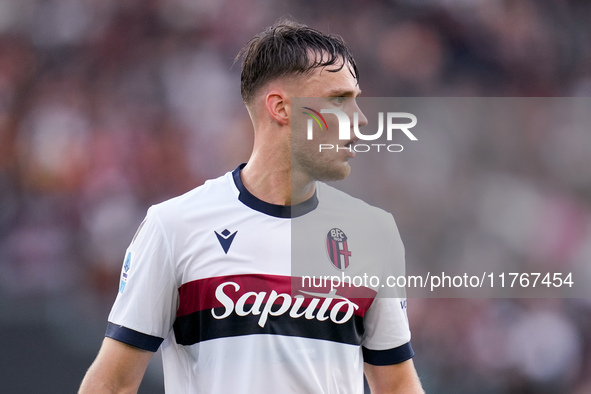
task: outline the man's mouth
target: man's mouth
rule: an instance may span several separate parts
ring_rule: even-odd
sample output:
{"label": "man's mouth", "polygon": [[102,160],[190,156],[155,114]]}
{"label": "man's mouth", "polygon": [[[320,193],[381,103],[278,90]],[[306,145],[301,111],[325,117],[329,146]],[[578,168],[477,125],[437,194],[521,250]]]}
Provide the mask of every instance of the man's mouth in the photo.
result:
{"label": "man's mouth", "polygon": [[347,154],[348,157],[353,158],[356,156],[356,152],[354,149],[355,143],[358,141],[356,140],[351,140],[342,146],[348,151]]}

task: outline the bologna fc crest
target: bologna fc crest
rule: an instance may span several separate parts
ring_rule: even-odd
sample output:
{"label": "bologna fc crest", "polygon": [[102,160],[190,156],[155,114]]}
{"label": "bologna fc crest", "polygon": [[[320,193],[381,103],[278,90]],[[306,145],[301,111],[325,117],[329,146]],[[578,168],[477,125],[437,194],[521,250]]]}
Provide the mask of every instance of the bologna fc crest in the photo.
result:
{"label": "bologna fc crest", "polygon": [[337,228],[333,228],[328,232],[326,241],[328,256],[334,266],[340,270],[345,270],[349,265],[352,252],[348,250],[347,237],[343,231]]}

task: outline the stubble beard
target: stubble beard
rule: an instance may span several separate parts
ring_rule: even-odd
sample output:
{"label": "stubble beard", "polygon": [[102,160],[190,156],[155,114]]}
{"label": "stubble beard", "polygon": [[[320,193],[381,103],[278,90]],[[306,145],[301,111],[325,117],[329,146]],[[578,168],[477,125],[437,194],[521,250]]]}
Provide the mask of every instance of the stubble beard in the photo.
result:
{"label": "stubble beard", "polygon": [[292,158],[292,165],[296,165],[300,171],[313,181],[329,182],[343,180],[350,174],[351,168],[347,161],[343,162],[336,161],[336,159],[331,160],[322,158],[321,154],[312,156],[314,159],[306,156],[298,158],[299,159]]}

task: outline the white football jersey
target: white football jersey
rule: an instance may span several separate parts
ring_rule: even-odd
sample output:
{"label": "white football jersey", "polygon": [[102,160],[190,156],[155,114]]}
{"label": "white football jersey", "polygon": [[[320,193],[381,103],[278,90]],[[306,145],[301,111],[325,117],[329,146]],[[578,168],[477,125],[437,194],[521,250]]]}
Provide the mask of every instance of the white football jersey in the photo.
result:
{"label": "white football jersey", "polygon": [[[350,197],[326,184],[318,183],[315,197],[292,207],[269,204],[258,199],[246,190],[240,179],[242,166],[183,195],[151,207],[126,253],[118,295],[110,314],[106,336],[152,352],[162,346],[166,393],[254,393],[261,394],[294,393],[363,393],[363,362],[378,365],[396,364],[413,357],[405,303],[401,299],[375,298],[375,289],[347,293],[347,289],[332,291],[328,287],[300,288],[300,278],[292,276],[292,260],[301,258],[335,272],[349,272],[372,250],[371,258],[403,264],[404,252],[392,215]],[[314,229],[301,236],[292,234],[292,222],[310,218]],[[354,216],[366,218],[373,227],[361,229],[347,224]]]}

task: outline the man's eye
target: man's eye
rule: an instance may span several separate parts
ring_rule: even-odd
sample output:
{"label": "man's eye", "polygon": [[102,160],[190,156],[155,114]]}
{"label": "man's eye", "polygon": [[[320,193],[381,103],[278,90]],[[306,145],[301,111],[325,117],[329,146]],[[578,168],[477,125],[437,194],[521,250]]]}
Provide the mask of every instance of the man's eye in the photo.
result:
{"label": "man's eye", "polygon": [[335,104],[342,104],[344,101],[345,97],[333,97],[332,100]]}

